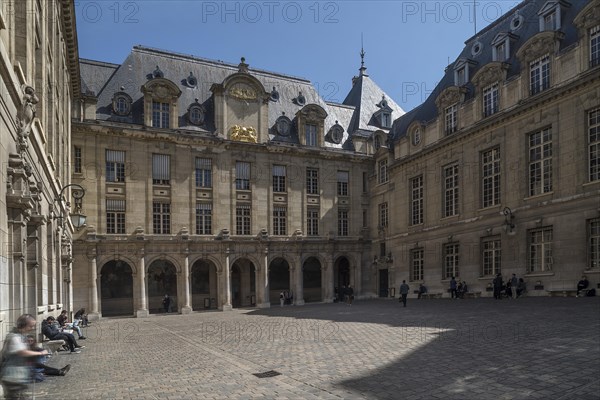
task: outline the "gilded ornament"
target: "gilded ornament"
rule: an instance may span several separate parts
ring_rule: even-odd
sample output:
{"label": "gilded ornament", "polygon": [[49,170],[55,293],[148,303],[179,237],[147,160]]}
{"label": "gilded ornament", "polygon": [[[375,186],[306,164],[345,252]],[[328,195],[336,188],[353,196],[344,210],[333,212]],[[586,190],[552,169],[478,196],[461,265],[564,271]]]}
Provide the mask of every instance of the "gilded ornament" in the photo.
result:
{"label": "gilded ornament", "polygon": [[246,142],[253,143],[257,143],[257,137],[256,130],[252,127],[246,127],[235,125],[230,128],[230,139],[236,141]]}

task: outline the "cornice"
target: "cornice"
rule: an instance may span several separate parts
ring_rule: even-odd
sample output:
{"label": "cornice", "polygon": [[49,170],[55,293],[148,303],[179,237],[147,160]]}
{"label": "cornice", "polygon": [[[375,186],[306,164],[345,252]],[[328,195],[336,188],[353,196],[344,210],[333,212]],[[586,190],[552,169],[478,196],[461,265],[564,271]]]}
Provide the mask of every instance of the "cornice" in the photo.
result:
{"label": "cornice", "polygon": [[62,17],[61,19],[64,32],[64,38],[66,45],[67,54],[66,55],[68,68],[71,81],[72,96],[75,98],[79,97],[81,91],[80,84],[81,79],[80,74],[79,64],[78,41],[77,36],[74,0],[61,0],[62,12]]}

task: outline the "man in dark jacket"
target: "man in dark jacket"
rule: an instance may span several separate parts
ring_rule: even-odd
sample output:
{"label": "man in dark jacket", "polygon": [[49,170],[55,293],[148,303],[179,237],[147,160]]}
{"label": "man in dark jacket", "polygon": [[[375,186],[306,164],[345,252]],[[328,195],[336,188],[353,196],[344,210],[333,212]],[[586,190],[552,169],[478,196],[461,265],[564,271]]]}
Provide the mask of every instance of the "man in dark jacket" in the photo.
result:
{"label": "man in dark jacket", "polygon": [[75,338],[72,334],[60,331],[54,317],[50,316],[42,322],[42,333],[50,340],[64,340],[69,347],[71,353],[80,353],[79,349],[84,347],[77,344]]}

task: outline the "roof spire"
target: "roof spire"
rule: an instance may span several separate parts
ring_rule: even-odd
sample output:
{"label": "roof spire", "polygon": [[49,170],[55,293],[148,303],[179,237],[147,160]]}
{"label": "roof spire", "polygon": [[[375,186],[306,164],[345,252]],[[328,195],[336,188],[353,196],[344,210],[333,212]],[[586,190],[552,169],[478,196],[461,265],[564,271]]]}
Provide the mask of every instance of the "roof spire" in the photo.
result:
{"label": "roof spire", "polygon": [[364,57],[366,53],[364,52],[363,39],[363,35],[361,32],[361,50],[360,54],[361,58],[361,66],[359,70],[360,71],[359,76],[367,76],[365,73],[366,69],[367,69],[364,65]]}

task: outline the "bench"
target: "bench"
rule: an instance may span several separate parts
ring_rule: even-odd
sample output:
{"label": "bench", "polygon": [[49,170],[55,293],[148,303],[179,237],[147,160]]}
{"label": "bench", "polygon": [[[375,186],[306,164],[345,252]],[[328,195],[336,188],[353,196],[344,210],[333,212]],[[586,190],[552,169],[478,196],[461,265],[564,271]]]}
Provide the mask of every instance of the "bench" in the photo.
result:
{"label": "bench", "polygon": [[549,295],[549,296],[554,297],[558,296],[565,297],[575,297],[577,293],[577,289],[551,289],[547,291]]}
{"label": "bench", "polygon": [[585,289],[580,289],[579,291],[579,295],[576,297],[587,297],[589,291],[594,290],[593,288],[587,288]]}
{"label": "bench", "polygon": [[430,299],[438,298],[442,298],[442,293],[423,293],[422,295],[421,293],[421,298]]}
{"label": "bench", "polygon": [[50,354],[55,354],[66,344],[64,340],[45,340],[41,342],[42,346],[46,348]]}
{"label": "bench", "polygon": [[464,297],[469,298],[480,298],[481,296],[481,292],[471,292],[469,291],[464,293]]}

